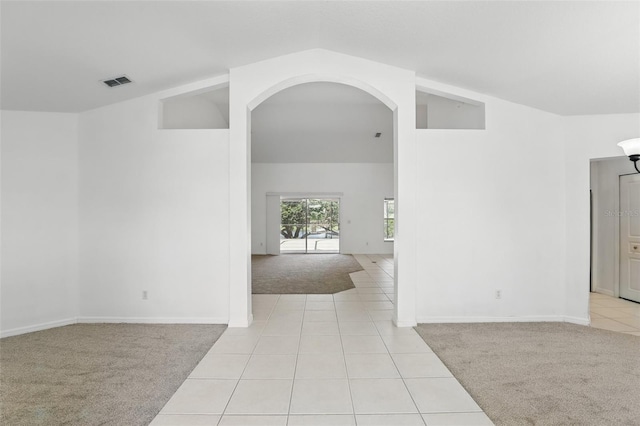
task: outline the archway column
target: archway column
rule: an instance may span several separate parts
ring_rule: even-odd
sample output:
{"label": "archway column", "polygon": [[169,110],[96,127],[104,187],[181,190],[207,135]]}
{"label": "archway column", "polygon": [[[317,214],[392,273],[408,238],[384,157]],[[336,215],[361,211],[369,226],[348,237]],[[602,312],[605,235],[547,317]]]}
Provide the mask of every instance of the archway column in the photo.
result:
{"label": "archway column", "polygon": [[251,305],[251,159],[250,123],[251,111],[271,95],[294,85],[320,81],[347,84],[368,92],[387,105],[394,112],[394,164],[397,231],[394,249],[395,281],[395,301],[394,322],[400,326],[415,326],[416,244],[415,234],[419,228],[415,210],[416,202],[415,76],[414,72],[370,61],[320,49],[315,49],[230,69],[230,145],[229,149],[230,183],[229,213],[230,219],[229,274],[230,278],[229,327],[246,327],[252,322]]}

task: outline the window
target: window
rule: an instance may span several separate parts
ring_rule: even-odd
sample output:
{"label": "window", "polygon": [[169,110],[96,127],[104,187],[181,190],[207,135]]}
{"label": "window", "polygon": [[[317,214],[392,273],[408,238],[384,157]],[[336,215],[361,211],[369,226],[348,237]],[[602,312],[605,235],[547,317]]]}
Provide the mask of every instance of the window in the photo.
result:
{"label": "window", "polygon": [[386,198],[384,201],[384,241],[394,241],[395,220],[394,209],[394,199]]}

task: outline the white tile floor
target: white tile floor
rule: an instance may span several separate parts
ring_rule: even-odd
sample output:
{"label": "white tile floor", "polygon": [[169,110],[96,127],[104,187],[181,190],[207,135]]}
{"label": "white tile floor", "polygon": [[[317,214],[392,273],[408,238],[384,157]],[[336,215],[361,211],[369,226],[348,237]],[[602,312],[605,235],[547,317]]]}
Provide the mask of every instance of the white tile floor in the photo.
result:
{"label": "white tile floor", "polygon": [[591,327],[640,336],[640,304],[617,298],[597,293],[590,293],[590,305]]}
{"label": "white tile floor", "polygon": [[448,370],[412,328],[396,328],[391,322],[393,303],[393,259],[385,256],[355,256],[365,270],[351,274],[356,288],[332,295],[253,295],[254,323],[248,328],[229,328],[221,337],[153,421],[153,426],[180,425],[261,425],[329,425],[333,426],[348,425],[489,425],[493,424]]}

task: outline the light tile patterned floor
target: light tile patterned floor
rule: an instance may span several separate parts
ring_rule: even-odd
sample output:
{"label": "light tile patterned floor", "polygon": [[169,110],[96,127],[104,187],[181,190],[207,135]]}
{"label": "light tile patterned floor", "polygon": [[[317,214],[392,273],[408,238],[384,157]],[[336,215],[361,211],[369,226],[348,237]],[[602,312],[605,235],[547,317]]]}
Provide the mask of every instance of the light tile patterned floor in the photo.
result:
{"label": "light tile patterned floor", "polygon": [[598,293],[590,293],[590,304],[591,326],[597,328],[640,336],[640,304]]}
{"label": "light tile patterned floor", "polygon": [[384,256],[355,256],[365,270],[351,274],[356,288],[332,295],[253,295],[254,323],[248,328],[229,328],[221,337],[153,421],[153,426],[180,425],[261,425],[332,425],[489,425],[493,424],[448,370],[412,328],[397,328],[391,322],[393,303],[393,258]]}

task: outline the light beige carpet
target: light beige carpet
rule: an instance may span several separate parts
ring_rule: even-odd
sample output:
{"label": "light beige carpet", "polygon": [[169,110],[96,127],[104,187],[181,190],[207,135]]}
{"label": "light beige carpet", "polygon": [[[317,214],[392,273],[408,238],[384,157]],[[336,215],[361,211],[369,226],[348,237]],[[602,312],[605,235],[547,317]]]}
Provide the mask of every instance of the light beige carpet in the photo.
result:
{"label": "light beige carpet", "polygon": [[276,256],[252,256],[252,293],[257,294],[330,294],[354,288],[354,284],[349,277],[349,273],[356,272],[363,269],[359,263],[350,255],[332,254],[292,254]]}
{"label": "light beige carpet", "polygon": [[148,425],[226,328],[222,325],[79,324],[0,339],[0,425]]}
{"label": "light beige carpet", "polygon": [[422,324],[415,328],[425,341],[441,359],[491,419],[499,425],[640,425],[640,337],[611,332],[567,323],[494,323],[490,324]]}

